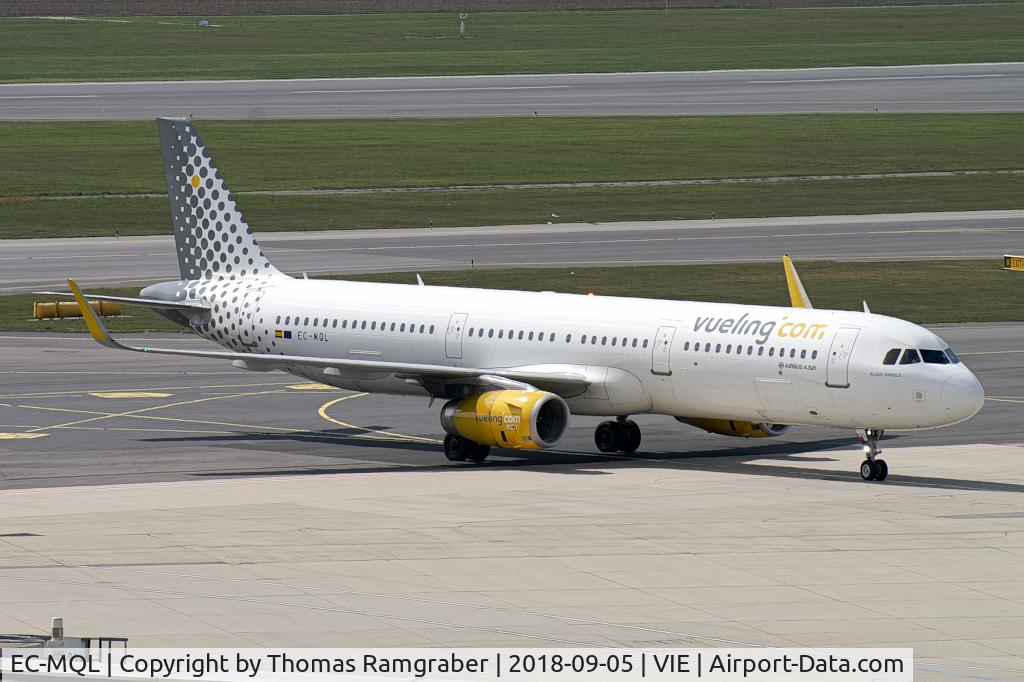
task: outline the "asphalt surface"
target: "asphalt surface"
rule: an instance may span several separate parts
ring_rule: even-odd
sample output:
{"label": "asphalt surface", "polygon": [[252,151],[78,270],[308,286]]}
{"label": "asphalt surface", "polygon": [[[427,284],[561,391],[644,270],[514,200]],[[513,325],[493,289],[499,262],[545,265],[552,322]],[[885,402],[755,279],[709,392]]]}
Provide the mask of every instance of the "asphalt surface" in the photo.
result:
{"label": "asphalt surface", "polygon": [[134,82],[0,85],[0,120],[117,120],[189,115],[199,118],[283,118],[518,116],[687,115],[855,112],[1014,112],[1024,110],[1024,63],[1005,63],[835,68],[596,74],[219,81]]}
{"label": "asphalt surface", "polygon": [[[443,458],[439,443],[438,404],[415,398],[357,394],[325,387],[279,373],[248,373],[215,361],[152,356],[107,350],[82,335],[9,333],[0,336],[0,489],[163,481],[288,474],[366,473],[412,470],[435,471],[454,466]],[[966,423],[944,429],[893,435],[884,442],[891,471],[899,476],[898,448],[972,444],[1018,444],[1024,441],[1019,426],[1024,418],[1024,323],[1006,324],[944,325],[935,327],[979,377],[990,399],[981,413]],[[743,440],[707,434],[663,416],[639,416],[645,440],[635,459],[681,462],[739,473],[749,472],[748,460],[775,456],[783,461],[806,452],[847,451],[856,447],[852,432],[800,427],[775,440]],[[575,417],[561,447],[538,453],[496,452],[485,466],[569,468],[581,472],[607,462],[630,461],[630,457],[598,454],[591,439],[597,418]],[[785,475],[857,479],[856,470],[806,471],[783,467]],[[920,480],[913,486],[993,489],[1000,484]],[[147,337],[180,347],[210,347],[192,336],[167,334]]]}
{"label": "asphalt surface", "polygon": [[[638,265],[707,262],[775,260],[788,253],[798,259],[893,260],[955,258],[995,258],[1024,251],[1024,211],[1011,211],[678,221],[502,226],[454,228],[257,233],[259,240],[276,266],[291,274],[346,273],[441,270],[474,267],[553,267],[599,265]],[[107,238],[0,240],[0,294],[66,285],[65,278],[72,276],[88,287],[119,283],[145,283],[179,278],[170,227],[166,236]]]}

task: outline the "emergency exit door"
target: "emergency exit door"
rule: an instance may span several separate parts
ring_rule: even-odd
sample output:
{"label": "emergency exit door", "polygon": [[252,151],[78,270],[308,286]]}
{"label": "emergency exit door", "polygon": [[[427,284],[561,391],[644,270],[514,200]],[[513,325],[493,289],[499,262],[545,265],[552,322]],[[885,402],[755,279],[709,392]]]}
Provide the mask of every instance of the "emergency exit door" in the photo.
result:
{"label": "emergency exit door", "polygon": [[652,352],[652,367],[651,372],[655,375],[669,376],[672,374],[671,367],[671,352],[672,344],[676,328],[672,326],[663,326],[659,328],[655,337]]}
{"label": "emergency exit door", "polygon": [[445,347],[446,357],[452,359],[462,359],[462,348],[464,329],[468,317],[468,313],[452,313],[445,338]]}

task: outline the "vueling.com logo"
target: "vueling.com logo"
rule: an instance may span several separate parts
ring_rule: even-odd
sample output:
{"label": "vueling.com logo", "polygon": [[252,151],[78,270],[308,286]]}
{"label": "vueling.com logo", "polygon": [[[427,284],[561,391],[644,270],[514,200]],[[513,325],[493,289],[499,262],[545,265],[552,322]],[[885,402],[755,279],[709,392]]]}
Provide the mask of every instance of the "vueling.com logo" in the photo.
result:
{"label": "vueling.com logo", "polygon": [[824,339],[828,325],[817,323],[813,324],[789,321],[789,316],[783,316],[781,322],[773,320],[764,321],[755,319],[748,319],[749,314],[744,313],[740,318],[700,317],[695,318],[694,331],[715,332],[726,334],[734,334],[755,337],[755,343],[762,345],[766,343],[773,332],[778,328],[777,336],[782,338],[807,339],[817,340]]}

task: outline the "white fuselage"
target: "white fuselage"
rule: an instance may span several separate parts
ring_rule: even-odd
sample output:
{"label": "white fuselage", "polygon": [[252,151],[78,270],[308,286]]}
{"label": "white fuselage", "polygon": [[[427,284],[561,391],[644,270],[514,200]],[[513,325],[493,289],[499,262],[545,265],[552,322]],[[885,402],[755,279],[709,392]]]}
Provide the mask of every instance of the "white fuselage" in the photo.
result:
{"label": "white fuselage", "polygon": [[[274,278],[242,294],[241,287],[227,287],[208,296],[210,304],[243,306],[243,320],[236,333],[213,339],[228,346],[262,353],[415,363],[491,369],[513,368],[581,374],[591,383],[585,393],[564,396],[573,413],[595,415],[658,413],[681,417],[882,429],[929,428],[964,421],[979,410],[984,396],[975,377],[960,362],[883,365],[883,357],[892,348],[944,350],[949,346],[928,330],[895,318],[857,312],[479,289]],[[426,395],[421,385],[388,374],[337,372],[297,366],[287,368],[294,374],[343,388],[373,392]]]}

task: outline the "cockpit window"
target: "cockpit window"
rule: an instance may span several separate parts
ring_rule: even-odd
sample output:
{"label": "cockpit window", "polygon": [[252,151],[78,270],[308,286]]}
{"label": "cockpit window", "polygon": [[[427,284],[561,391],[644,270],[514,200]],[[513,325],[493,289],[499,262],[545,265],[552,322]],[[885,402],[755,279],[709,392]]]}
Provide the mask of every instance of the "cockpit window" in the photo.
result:
{"label": "cockpit window", "polygon": [[937,350],[921,349],[920,352],[925,363],[936,364],[949,364],[950,360],[943,351]]}
{"label": "cockpit window", "polygon": [[883,362],[884,365],[895,365],[902,349],[897,348],[893,348],[888,351],[884,357]]}
{"label": "cockpit window", "polygon": [[922,362],[917,350],[913,349],[906,349],[900,361],[899,365],[907,365]]}
{"label": "cockpit window", "polygon": [[957,364],[960,362],[958,358],[951,348],[946,348],[945,353],[949,359],[952,364]]}

